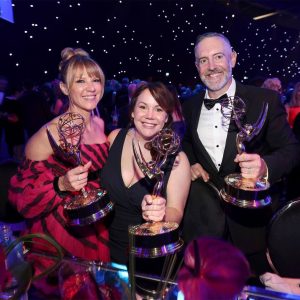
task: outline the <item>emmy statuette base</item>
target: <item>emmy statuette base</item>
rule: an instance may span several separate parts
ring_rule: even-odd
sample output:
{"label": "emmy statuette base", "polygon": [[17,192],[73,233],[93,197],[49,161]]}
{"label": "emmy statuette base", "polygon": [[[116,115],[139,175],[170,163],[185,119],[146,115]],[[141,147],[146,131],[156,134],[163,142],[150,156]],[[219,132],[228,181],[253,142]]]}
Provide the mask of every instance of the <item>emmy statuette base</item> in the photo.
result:
{"label": "emmy statuette base", "polygon": [[242,177],[241,174],[235,173],[229,175],[225,177],[225,186],[220,192],[222,199],[226,202],[239,207],[244,208],[248,208],[253,209],[262,208],[271,204],[271,198],[268,194],[268,190],[270,186],[268,182],[258,179],[247,179]]}

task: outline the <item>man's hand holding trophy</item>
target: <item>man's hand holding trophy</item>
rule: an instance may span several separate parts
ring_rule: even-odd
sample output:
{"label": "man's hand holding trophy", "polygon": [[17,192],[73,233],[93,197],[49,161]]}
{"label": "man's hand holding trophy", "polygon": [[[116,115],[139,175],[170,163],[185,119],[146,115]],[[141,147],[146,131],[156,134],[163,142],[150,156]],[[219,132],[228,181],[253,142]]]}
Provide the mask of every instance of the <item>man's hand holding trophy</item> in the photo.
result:
{"label": "man's hand holding trophy", "polygon": [[[239,173],[230,174],[225,177],[225,187],[219,192],[223,200],[236,206],[244,208],[250,208],[254,209],[266,206],[271,203],[271,198],[268,194],[269,185],[267,173],[267,167],[262,159],[262,164],[256,168],[261,169],[266,169],[266,174],[258,177],[252,175],[246,176]],[[265,122],[268,110],[268,104],[263,102],[263,108],[257,120],[254,124],[242,124],[242,120],[246,113],[246,106],[244,102],[241,98],[235,96],[233,97],[229,97],[224,99],[221,105],[222,113],[226,119],[234,121],[239,130],[236,137],[236,144],[238,155],[247,155],[246,150],[245,143],[250,142],[261,130]],[[261,172],[257,172],[258,175]]]}

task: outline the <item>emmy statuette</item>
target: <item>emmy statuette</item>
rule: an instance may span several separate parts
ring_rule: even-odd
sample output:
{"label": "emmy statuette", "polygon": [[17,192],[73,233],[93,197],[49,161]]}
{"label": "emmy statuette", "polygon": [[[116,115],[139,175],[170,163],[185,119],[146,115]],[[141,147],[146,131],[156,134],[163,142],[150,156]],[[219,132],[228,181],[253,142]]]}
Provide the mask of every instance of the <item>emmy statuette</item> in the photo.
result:
{"label": "emmy statuette", "polygon": [[[110,200],[106,191],[101,189],[94,189],[87,191],[82,187],[81,194],[77,195],[69,202],[64,207],[64,212],[69,224],[73,226],[82,226],[91,224],[99,220],[108,214],[113,208],[113,204]],[[81,141],[82,135],[85,129],[85,122],[83,116],[77,113],[70,113],[70,112],[62,115],[59,119],[57,127],[60,143],[58,146],[48,128],[47,129],[48,138],[56,156],[60,159],[70,164],[75,167],[82,164],[79,146]]]}
{"label": "emmy statuette", "polygon": [[[177,257],[176,254],[182,247],[183,243],[179,236],[179,227],[177,223],[173,222],[164,222],[147,222],[141,225],[131,226],[129,228],[129,272],[131,284],[132,299],[135,298],[135,288],[140,295],[147,299],[162,299],[164,295],[168,281],[171,276],[175,263]],[[151,144],[158,154],[154,161],[146,162],[144,158],[139,143],[137,148],[132,140],[133,153],[138,166],[146,177],[156,180],[152,194],[154,199],[161,194],[163,186],[164,172],[162,169],[166,163],[169,155],[177,155],[180,144],[180,139],[178,135],[170,129],[163,129],[152,139]],[[155,287],[143,287],[136,283],[135,276],[135,257],[139,258],[152,259],[164,258],[163,266],[159,282]]]}
{"label": "emmy statuette", "polygon": [[[271,198],[268,194],[268,190],[270,186],[267,178],[250,179],[242,177],[242,175],[238,173],[230,174],[225,177],[225,187],[219,192],[223,200],[233,205],[243,208],[249,208],[254,209],[264,207],[271,203]],[[236,142],[237,152],[240,154],[246,151],[245,142],[251,141],[261,130],[266,118],[268,110],[268,104],[263,102],[263,108],[257,120],[253,125],[247,124],[242,125],[241,120],[244,116],[246,112],[246,106],[244,102],[241,98],[235,96],[231,97],[225,98],[221,105],[222,115],[229,120],[234,120],[237,127],[238,127],[239,131],[236,137]]]}

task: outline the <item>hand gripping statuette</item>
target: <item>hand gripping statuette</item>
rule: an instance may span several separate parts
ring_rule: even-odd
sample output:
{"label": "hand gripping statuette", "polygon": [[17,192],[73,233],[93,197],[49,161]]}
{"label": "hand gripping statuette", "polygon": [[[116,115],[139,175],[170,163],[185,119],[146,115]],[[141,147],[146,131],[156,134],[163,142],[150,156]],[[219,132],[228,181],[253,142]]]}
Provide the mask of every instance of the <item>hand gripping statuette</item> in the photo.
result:
{"label": "hand gripping statuette", "polygon": [[[250,179],[242,177],[242,175],[238,173],[230,174],[225,177],[225,187],[220,192],[222,198],[227,202],[239,207],[255,209],[269,205],[271,202],[271,198],[268,194],[268,190],[270,186],[267,176],[262,178],[256,178]],[[236,142],[237,152],[240,154],[246,151],[245,142],[250,142],[261,130],[265,122],[268,111],[268,104],[264,102],[263,107],[257,121],[253,124],[246,124],[242,125],[241,120],[244,116],[246,112],[246,106],[244,102],[241,98],[236,96],[232,97],[229,97],[224,100],[221,105],[222,114],[226,119],[235,121],[235,123],[239,130],[236,137]]]}
{"label": "hand gripping statuette", "polygon": [[[113,209],[113,204],[109,199],[107,192],[101,189],[93,189],[86,191],[83,187],[81,190],[81,194],[74,196],[73,199],[64,206],[64,212],[69,223],[69,225],[82,226],[91,224],[99,220],[108,214]],[[58,146],[48,128],[47,129],[48,138],[56,157],[74,167],[82,164],[80,149],[80,144],[85,127],[85,120],[80,114],[68,112],[62,115],[59,119],[57,126],[60,144]]]}

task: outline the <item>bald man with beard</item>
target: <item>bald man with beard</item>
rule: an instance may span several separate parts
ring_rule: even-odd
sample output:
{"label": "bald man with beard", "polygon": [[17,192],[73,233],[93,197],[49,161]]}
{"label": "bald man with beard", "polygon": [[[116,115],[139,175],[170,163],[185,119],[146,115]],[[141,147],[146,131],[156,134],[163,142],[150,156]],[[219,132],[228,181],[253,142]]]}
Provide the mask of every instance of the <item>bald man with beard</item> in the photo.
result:
{"label": "bald man with beard", "polygon": [[[186,131],[183,141],[183,148],[189,159],[191,166],[192,182],[183,223],[183,237],[187,243],[196,237],[207,236],[213,236],[228,240],[243,251],[249,260],[254,273],[260,274],[268,270],[268,265],[264,254],[266,249],[265,237],[267,224],[278,205],[275,196],[271,206],[256,210],[241,208],[228,204],[221,200],[216,190],[221,190],[224,186],[224,177],[232,173],[241,173],[244,178],[256,179],[268,175],[269,182],[276,188],[276,182],[292,170],[293,166],[299,161],[300,155],[299,145],[288,124],[285,110],[280,101],[278,93],[270,90],[244,85],[235,80],[232,75],[232,71],[237,61],[237,54],[232,48],[228,38],[222,34],[212,32],[198,36],[195,45],[195,64],[202,82],[206,86],[205,90],[184,103],[183,112],[186,123]],[[238,95],[246,103],[246,114],[241,123],[254,124],[258,119],[262,110],[264,101],[268,104],[268,110],[265,122],[259,134],[246,144],[246,153],[237,154],[236,136],[239,131],[234,121],[225,120],[221,110],[221,105],[216,99]],[[203,99],[210,99],[214,102],[210,107],[206,107]]]}

